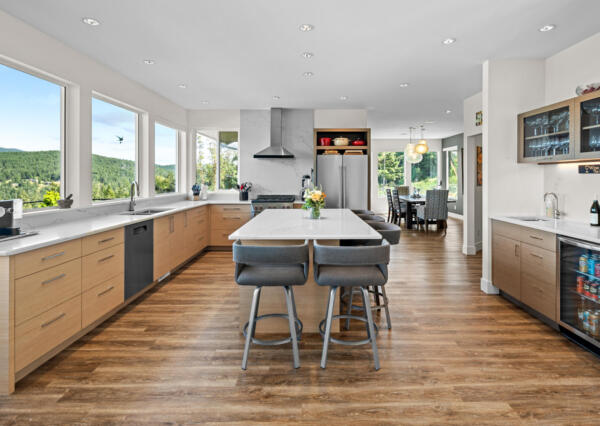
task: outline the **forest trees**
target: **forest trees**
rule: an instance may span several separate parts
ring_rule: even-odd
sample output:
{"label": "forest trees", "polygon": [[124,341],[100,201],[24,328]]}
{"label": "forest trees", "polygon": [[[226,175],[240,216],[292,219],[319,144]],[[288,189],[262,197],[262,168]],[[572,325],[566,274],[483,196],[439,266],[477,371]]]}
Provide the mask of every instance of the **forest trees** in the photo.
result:
{"label": "forest trees", "polygon": [[404,152],[380,152],[378,155],[378,180],[379,196],[385,196],[385,192],[386,188],[394,188],[398,186],[404,185]]}

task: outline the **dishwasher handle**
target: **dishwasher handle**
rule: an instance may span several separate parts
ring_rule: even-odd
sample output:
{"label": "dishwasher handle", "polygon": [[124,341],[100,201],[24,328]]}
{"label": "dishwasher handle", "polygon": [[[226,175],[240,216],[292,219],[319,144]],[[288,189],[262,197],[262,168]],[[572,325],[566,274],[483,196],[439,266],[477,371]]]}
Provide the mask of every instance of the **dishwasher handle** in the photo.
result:
{"label": "dishwasher handle", "polygon": [[148,230],[148,226],[146,225],[143,225],[133,228],[133,235],[138,235],[147,231]]}

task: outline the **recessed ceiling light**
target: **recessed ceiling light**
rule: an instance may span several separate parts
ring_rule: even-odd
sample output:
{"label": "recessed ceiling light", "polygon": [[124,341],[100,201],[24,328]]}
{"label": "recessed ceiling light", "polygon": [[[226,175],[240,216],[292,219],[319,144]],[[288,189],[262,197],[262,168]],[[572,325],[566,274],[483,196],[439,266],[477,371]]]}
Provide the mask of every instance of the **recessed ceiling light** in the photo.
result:
{"label": "recessed ceiling light", "polygon": [[447,109],[445,112],[445,114],[450,114],[453,112],[451,110]]}
{"label": "recessed ceiling light", "polygon": [[423,122],[423,124],[433,124],[436,122],[434,121],[427,121]]}
{"label": "recessed ceiling light", "polygon": [[205,105],[209,104],[209,101],[205,100],[203,100],[199,102],[203,105]]}
{"label": "recessed ceiling light", "polygon": [[447,38],[442,41],[442,43],[445,45],[450,45],[456,42],[456,39],[454,38]]}
{"label": "recessed ceiling light", "polygon": [[315,55],[311,52],[303,52],[302,55],[305,59],[310,59]]}
{"label": "recessed ceiling light", "polygon": [[410,84],[408,83],[402,83],[398,86],[401,88],[405,88],[409,87]]}
{"label": "recessed ceiling light", "polygon": [[146,59],[142,62],[147,65],[151,65],[155,64],[155,61],[151,59]]}
{"label": "recessed ceiling light", "polygon": [[539,29],[540,32],[547,32],[552,30],[555,29],[555,25],[551,24],[547,25],[545,25],[540,28]]}
{"label": "recessed ceiling light", "polygon": [[346,96],[340,96],[340,100],[344,101],[348,100],[348,97]]}
{"label": "recessed ceiling light", "polygon": [[313,30],[314,28],[314,26],[310,24],[302,24],[299,26],[299,30],[303,32],[308,32]]}
{"label": "recessed ceiling light", "polygon": [[309,71],[305,72],[303,74],[304,77],[309,78],[314,76],[314,73]]}
{"label": "recessed ceiling light", "polygon": [[84,17],[83,19],[82,17],[82,22],[88,25],[93,26],[99,26],[100,24],[101,23],[97,20],[93,18],[89,17]]}
{"label": "recessed ceiling light", "polygon": [[275,95],[275,96],[272,97],[272,99],[276,101],[279,100],[280,100],[280,96]]}
{"label": "recessed ceiling light", "polygon": [[186,89],[187,87],[187,85],[182,83],[177,86],[177,87],[182,89]]}

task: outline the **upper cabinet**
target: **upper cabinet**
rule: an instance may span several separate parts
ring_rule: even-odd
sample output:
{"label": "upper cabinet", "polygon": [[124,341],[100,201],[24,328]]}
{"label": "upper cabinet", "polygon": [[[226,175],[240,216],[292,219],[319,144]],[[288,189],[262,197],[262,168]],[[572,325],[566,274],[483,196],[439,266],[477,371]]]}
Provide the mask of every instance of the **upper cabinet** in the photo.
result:
{"label": "upper cabinet", "polygon": [[600,91],[598,91],[531,111],[519,114],[518,119],[518,163],[552,163],[581,160],[600,159]]}

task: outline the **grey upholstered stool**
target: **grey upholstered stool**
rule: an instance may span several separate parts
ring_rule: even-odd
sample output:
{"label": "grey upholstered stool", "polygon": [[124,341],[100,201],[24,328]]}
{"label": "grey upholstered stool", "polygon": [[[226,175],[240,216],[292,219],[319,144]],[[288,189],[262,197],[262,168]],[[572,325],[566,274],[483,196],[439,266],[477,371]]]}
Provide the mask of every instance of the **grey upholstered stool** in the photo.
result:
{"label": "grey upholstered stool", "polygon": [[374,214],[357,214],[358,217],[365,221],[371,221],[386,222],[385,218],[382,217]]}
{"label": "grey upholstered stool", "polygon": [[[333,315],[333,311],[338,288],[360,287],[364,305],[369,306],[369,297],[367,289],[369,285],[383,286],[387,282],[388,276],[387,266],[389,262],[389,243],[384,239],[378,246],[363,246],[347,247],[319,245],[315,240],[314,247],[314,275],[316,283],[321,286],[329,286],[330,288],[325,319],[321,321],[319,328],[324,340],[321,363],[322,368],[326,367],[328,348],[330,342],[347,345],[358,345],[371,343],[374,361],[376,371],[380,368],[376,342],[376,328],[373,322],[371,309],[365,309],[365,318],[353,315]],[[334,319],[348,319],[349,317],[366,323],[367,339],[354,341],[347,341],[331,338],[331,324]]]}
{"label": "grey upholstered stool", "polygon": [[363,214],[372,215],[376,214],[374,212],[370,210],[356,209],[352,209],[351,211],[356,214],[358,215]]}
{"label": "grey upholstered stool", "polygon": [[[301,245],[279,246],[259,246],[243,245],[238,239],[233,246],[233,259],[235,263],[235,280],[238,285],[249,286],[255,286],[250,313],[249,320],[243,327],[243,332],[246,339],[242,365],[242,369],[246,370],[249,350],[251,342],[260,345],[279,345],[291,342],[293,351],[293,364],[295,369],[300,367],[298,347],[298,338],[302,331],[302,324],[297,316],[292,286],[303,285],[308,278],[309,262],[308,240]],[[257,321],[274,317],[287,318],[289,323],[290,337],[278,340],[265,341],[254,338]],[[259,305],[261,290],[263,286],[268,287],[283,287],[286,299],[287,314],[280,314],[274,313],[257,316]]]}
{"label": "grey upholstered stool", "polygon": [[[399,243],[401,234],[401,228],[393,223],[366,221],[370,226],[381,234],[384,239],[387,240],[390,245],[395,245]],[[369,293],[374,294],[375,305],[370,307],[372,311],[385,310],[386,320],[388,329],[391,329],[391,319],[389,311],[389,301],[385,290],[385,286],[372,285],[369,289]],[[353,298],[356,293],[356,289],[352,288],[343,295],[342,300],[346,305],[347,309],[347,314],[351,316],[352,310],[364,310],[364,306],[370,306],[370,302],[368,305],[353,305]],[[350,319],[347,319],[345,324],[347,331],[350,327]],[[383,302],[381,304],[380,297]]]}

